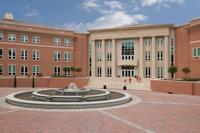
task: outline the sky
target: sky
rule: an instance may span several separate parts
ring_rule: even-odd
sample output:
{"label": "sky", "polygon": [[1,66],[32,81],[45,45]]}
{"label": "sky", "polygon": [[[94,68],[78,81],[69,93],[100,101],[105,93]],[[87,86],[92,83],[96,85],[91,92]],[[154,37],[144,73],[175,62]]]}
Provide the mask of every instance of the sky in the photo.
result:
{"label": "sky", "polygon": [[61,28],[68,30],[71,30],[79,32],[85,32],[89,29],[102,28],[106,28],[120,26],[124,25],[141,24],[163,24],[172,23],[176,25],[181,25],[186,23],[194,18],[200,17],[200,0],[0,0],[0,15],[2,20],[5,12],[13,12],[15,20],[29,22],[46,25],[54,27]]}

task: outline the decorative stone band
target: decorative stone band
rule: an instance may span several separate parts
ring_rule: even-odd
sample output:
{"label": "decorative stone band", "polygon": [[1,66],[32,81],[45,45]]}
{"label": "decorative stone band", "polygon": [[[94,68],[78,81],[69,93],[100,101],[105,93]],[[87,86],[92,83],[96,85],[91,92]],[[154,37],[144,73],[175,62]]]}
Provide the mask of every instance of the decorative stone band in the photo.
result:
{"label": "decorative stone band", "polygon": [[109,90],[109,92],[120,93],[124,95],[123,97],[115,99],[105,100],[101,101],[97,101],[79,102],[55,102],[37,101],[25,100],[14,97],[17,95],[19,95],[23,93],[32,92],[36,90],[31,90],[33,91],[26,91],[14,93],[11,94],[6,97],[6,102],[13,105],[25,107],[34,108],[51,109],[78,109],[95,108],[107,107],[124,104],[130,102],[132,99],[131,95],[127,93],[113,90]]}

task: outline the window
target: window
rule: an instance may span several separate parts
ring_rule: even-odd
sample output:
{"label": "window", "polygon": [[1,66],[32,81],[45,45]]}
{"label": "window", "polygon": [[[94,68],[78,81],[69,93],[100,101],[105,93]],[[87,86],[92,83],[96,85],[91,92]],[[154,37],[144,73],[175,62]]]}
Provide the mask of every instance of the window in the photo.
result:
{"label": "window", "polygon": [[107,77],[112,77],[112,68],[111,67],[107,67],[107,71],[106,74],[107,72]]}
{"label": "window", "polygon": [[97,61],[102,61],[102,56],[101,52],[97,52]]}
{"label": "window", "polygon": [[123,40],[122,43],[122,60],[133,60],[134,58],[134,41],[132,40]]}
{"label": "window", "polygon": [[3,50],[4,49],[0,48],[0,59],[3,58]]}
{"label": "window", "polygon": [[157,70],[157,78],[163,78],[163,67],[158,67]]}
{"label": "window", "polygon": [[39,50],[33,50],[33,56],[32,54],[33,60],[39,60]]}
{"label": "window", "polygon": [[108,41],[107,42],[107,48],[112,48],[112,41],[110,40]]}
{"label": "window", "polygon": [[[71,76],[71,72],[70,69],[69,69],[65,72],[65,76]],[[68,68],[72,68],[70,66]]]}
{"label": "window", "polygon": [[9,65],[9,75],[15,75],[16,73],[16,66],[14,65]]}
{"label": "window", "polygon": [[193,48],[193,57],[195,57],[200,58],[200,48]]}
{"label": "window", "polygon": [[26,60],[28,55],[28,51],[23,49],[21,51],[21,58],[22,60]]}
{"label": "window", "polygon": [[57,66],[55,67],[54,68],[54,75],[59,76],[60,76],[60,68],[61,67]]}
{"label": "window", "polygon": [[20,41],[23,43],[27,43],[28,41],[28,35],[21,35],[20,37]]}
{"label": "window", "polygon": [[54,37],[54,44],[57,45],[61,45],[61,39],[56,37],[55,39]]}
{"label": "window", "polygon": [[37,44],[41,43],[40,42],[40,37],[38,36],[33,36],[32,39],[32,43]]}
{"label": "window", "polygon": [[102,71],[101,67],[97,67],[97,77],[101,77],[102,73]]}
{"label": "window", "polygon": [[135,70],[133,69],[136,69],[132,66],[122,66],[122,77],[135,77]]}
{"label": "window", "polygon": [[54,60],[56,61],[60,61],[61,57],[61,53],[59,51],[55,51],[54,54]]}
{"label": "window", "polygon": [[151,68],[149,67],[145,67],[145,77],[147,78],[151,78]]}
{"label": "window", "polygon": [[23,76],[28,74],[28,67],[26,65],[22,65],[21,68],[21,75]]}
{"label": "window", "polygon": [[163,59],[163,51],[158,51],[157,54],[157,59],[158,61],[162,61]]}
{"label": "window", "polygon": [[3,73],[3,66],[4,65],[0,64],[0,75],[4,74]]}
{"label": "window", "polygon": [[158,46],[162,46],[163,44],[163,38],[161,37],[159,38],[157,38],[157,44]]}
{"label": "window", "polygon": [[71,44],[71,39],[64,39],[64,45],[66,46],[70,46]]}
{"label": "window", "polygon": [[38,65],[34,65],[33,67],[32,65],[32,71],[33,75],[38,75],[40,72],[40,67]]}
{"label": "window", "polygon": [[101,45],[102,41],[97,41],[97,48],[101,48]]}
{"label": "window", "polygon": [[8,34],[8,41],[13,42],[17,41],[16,40],[16,35],[14,34]]}
{"label": "window", "polygon": [[108,53],[107,54],[107,61],[112,61],[112,53],[110,52]]}
{"label": "window", "polygon": [[9,49],[9,59],[15,59],[16,57],[16,50],[14,49]]}
{"label": "window", "polygon": [[145,51],[145,59],[146,61],[150,61],[151,59],[151,52],[149,51]]}
{"label": "window", "polygon": [[149,46],[153,43],[152,42],[151,38],[148,38],[144,39],[144,42],[145,46]]}
{"label": "window", "polygon": [[174,64],[174,51],[175,47],[174,46],[174,39],[172,37],[171,39],[170,52],[170,63],[172,67]]}
{"label": "window", "polygon": [[4,33],[0,32],[0,40],[3,40],[3,34]]}
{"label": "window", "polygon": [[66,62],[71,61],[71,53],[69,52],[65,52],[64,55],[64,59]]}

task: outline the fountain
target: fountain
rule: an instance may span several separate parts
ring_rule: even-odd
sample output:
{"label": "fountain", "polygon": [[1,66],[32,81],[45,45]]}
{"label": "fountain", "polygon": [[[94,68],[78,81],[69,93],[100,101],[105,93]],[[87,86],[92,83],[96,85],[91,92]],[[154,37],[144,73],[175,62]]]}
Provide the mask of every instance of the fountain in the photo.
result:
{"label": "fountain", "polygon": [[50,89],[36,90],[26,91],[14,93],[11,94],[6,97],[6,102],[13,105],[26,107],[37,108],[59,109],[74,109],[93,108],[105,107],[123,104],[128,102],[132,100],[132,99],[130,95],[126,93],[113,90],[93,89],[88,89],[78,88],[75,83],[70,83],[67,88],[57,89]]}

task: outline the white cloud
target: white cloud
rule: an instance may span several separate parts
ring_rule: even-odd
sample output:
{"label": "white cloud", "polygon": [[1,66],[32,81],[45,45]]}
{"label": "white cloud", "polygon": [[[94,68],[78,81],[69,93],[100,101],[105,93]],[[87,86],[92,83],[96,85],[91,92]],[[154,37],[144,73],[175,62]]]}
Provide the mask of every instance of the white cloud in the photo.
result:
{"label": "white cloud", "polygon": [[147,17],[141,14],[137,14],[133,15],[128,14],[122,11],[117,11],[112,13],[103,15],[97,18],[97,19],[90,23],[80,23],[78,24],[68,23],[63,26],[67,29],[75,30],[77,31],[84,32],[90,29],[107,28],[115,27],[118,26],[127,25],[136,24],[140,21],[147,19]]}
{"label": "white cloud", "polygon": [[82,7],[88,10],[90,10],[98,8],[100,6],[97,4],[97,0],[86,0],[82,3]]}
{"label": "white cloud", "polygon": [[122,3],[118,1],[112,0],[110,1],[104,1],[104,4],[110,8],[113,9],[123,9],[123,3]]}
{"label": "white cloud", "polygon": [[175,3],[180,4],[184,3],[185,0],[140,0],[142,6],[149,6],[158,5],[156,4],[166,6],[168,7],[170,3],[171,4],[177,4]]}
{"label": "white cloud", "polygon": [[32,17],[40,15],[39,14],[38,10],[36,9],[31,8],[28,6],[25,7],[27,11],[25,14],[25,16]]}

